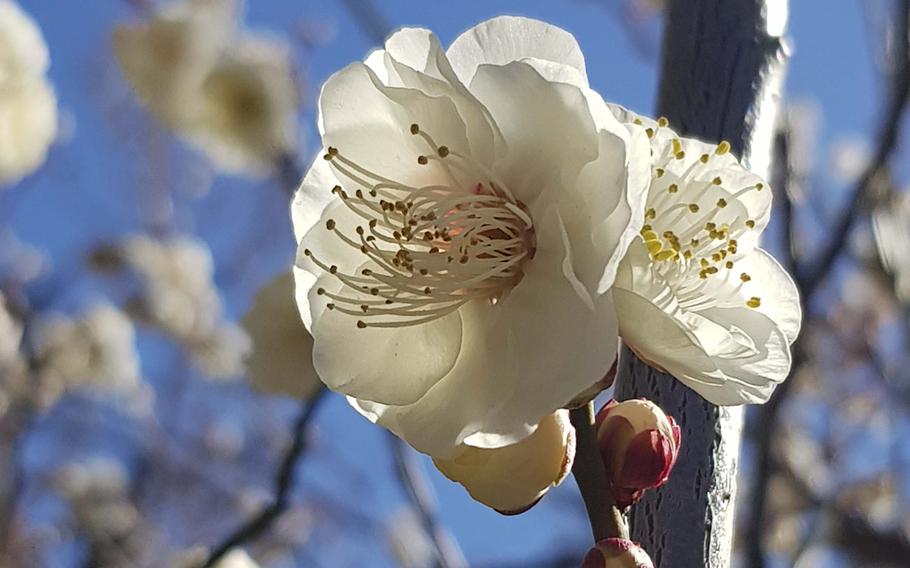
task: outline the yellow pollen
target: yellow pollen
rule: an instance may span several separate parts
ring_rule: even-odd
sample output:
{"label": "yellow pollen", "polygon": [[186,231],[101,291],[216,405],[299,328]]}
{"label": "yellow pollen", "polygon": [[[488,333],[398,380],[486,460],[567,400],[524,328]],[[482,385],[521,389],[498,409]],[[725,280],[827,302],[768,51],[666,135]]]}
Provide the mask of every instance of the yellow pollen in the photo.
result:
{"label": "yellow pollen", "polygon": [[733,261],[728,261],[725,263],[725,267],[728,269],[732,269],[734,265]]}
{"label": "yellow pollen", "polygon": [[680,151],[675,154],[675,158],[678,160],[682,160],[684,159],[686,154],[685,153],[684,151]]}
{"label": "yellow pollen", "polygon": [[764,184],[762,183],[756,183],[755,186],[754,186],[757,191],[760,191],[764,188]]}
{"label": "yellow pollen", "polygon": [[746,305],[749,307],[754,309],[760,307],[761,303],[761,299],[758,297],[753,297],[746,301]]}
{"label": "yellow pollen", "polygon": [[674,194],[678,192],[678,185],[676,184],[670,184],[668,187],[668,192],[672,194]]}
{"label": "yellow pollen", "polygon": [[718,208],[724,208],[727,206],[727,202],[725,199],[721,198],[717,201],[717,203],[716,204]]}
{"label": "yellow pollen", "polygon": [[656,218],[656,211],[653,207],[646,210],[645,217],[647,219],[652,219],[652,220]]}
{"label": "yellow pollen", "polygon": [[662,168],[656,168],[655,173],[656,177],[658,178],[662,177],[665,173],[665,170]]}
{"label": "yellow pollen", "polygon": [[679,255],[675,250],[663,250],[654,255],[654,259],[658,261],[662,261],[675,258]]}
{"label": "yellow pollen", "polygon": [[719,177],[715,177],[712,181],[713,185],[717,185],[718,186],[722,185],[722,179]]}
{"label": "yellow pollen", "polygon": [[707,154],[702,154],[699,159],[701,163],[706,164],[707,164],[710,158],[711,157]]}
{"label": "yellow pollen", "polygon": [[747,220],[745,223],[746,227],[750,228],[750,229],[755,227],[755,221],[753,220]]}
{"label": "yellow pollen", "polygon": [[715,151],[715,155],[723,155],[729,152],[732,147],[728,141],[724,140],[719,143]]}
{"label": "yellow pollen", "polygon": [[652,128],[647,128],[646,131],[648,138],[653,138],[654,134],[654,129]]}
{"label": "yellow pollen", "polygon": [[688,205],[689,212],[696,213],[699,211],[699,207],[696,203],[692,203]]}
{"label": "yellow pollen", "polygon": [[667,127],[669,123],[668,119],[664,117],[659,117],[658,120],[658,126],[663,127]]}
{"label": "yellow pollen", "polygon": [[683,151],[681,141],[679,138],[674,138],[671,143],[672,145],[672,151],[675,156]]}
{"label": "yellow pollen", "polygon": [[741,281],[743,282],[747,282],[751,281],[751,279],[750,275],[744,272],[740,276]]}
{"label": "yellow pollen", "polygon": [[639,125],[639,126],[643,124],[643,123],[640,118],[637,118],[633,120],[633,122],[635,125]]}
{"label": "yellow pollen", "polygon": [[707,222],[705,226],[705,229],[709,231],[712,231],[716,229],[716,224],[712,222]]}

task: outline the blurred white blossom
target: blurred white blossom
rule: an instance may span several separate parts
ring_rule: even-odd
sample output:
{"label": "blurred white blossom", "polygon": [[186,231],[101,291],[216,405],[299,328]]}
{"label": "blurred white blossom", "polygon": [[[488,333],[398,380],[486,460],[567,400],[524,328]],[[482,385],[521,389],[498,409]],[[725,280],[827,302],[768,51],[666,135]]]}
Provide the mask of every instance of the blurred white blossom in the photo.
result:
{"label": "blurred white blossom", "polygon": [[252,341],[252,350],[247,362],[249,378],[255,389],[268,394],[278,394],[307,399],[322,385],[313,367],[312,353],[313,339],[303,324],[294,300],[295,289],[292,273],[281,273],[267,284],[257,293],[252,306],[242,322]]}
{"label": "blurred white blossom", "polygon": [[285,155],[295,152],[297,89],[291,65],[289,48],[283,41],[238,30],[238,2],[234,0],[186,0],[167,5],[145,23],[122,25],[114,30],[114,50],[123,73],[142,103],[167,126],[189,143],[207,155],[219,170],[231,173],[268,174]]}
{"label": "blurred white blossom", "polygon": [[137,391],[141,383],[139,354],[136,349],[134,328],[128,317],[117,309],[109,305],[97,305],[78,318],[72,318],[60,315],[46,317],[40,322],[36,339],[40,381],[48,396],[46,403],[52,402],[62,392],[70,388],[87,388],[105,392],[127,393]]}
{"label": "blurred white blossom", "polygon": [[17,397],[21,396],[26,389],[25,382],[26,363],[20,352],[20,347],[23,331],[21,324],[11,315],[7,309],[4,296],[0,291],[0,416],[4,415]]}
{"label": "blurred white blossom", "polygon": [[857,136],[851,137],[842,137],[831,143],[829,163],[833,166],[832,170],[836,180],[845,183],[853,183],[859,178],[871,159],[871,149],[867,141]]}
{"label": "blurred white blossom", "polygon": [[895,285],[895,291],[899,299],[903,301],[910,301],[910,251],[910,197],[905,193],[898,196],[894,201],[886,207],[879,208],[873,215],[873,221],[874,231],[880,257],[886,268],[894,275]]}
{"label": "blurred white blossom", "polygon": [[94,538],[105,536],[117,538],[126,535],[135,528],[139,516],[138,512],[128,499],[129,477],[122,463],[111,458],[99,456],[66,464],[55,473],[54,484],[59,494],[69,502],[80,528]]}
{"label": "blurred white blossom", "polygon": [[126,239],[121,248],[123,259],[129,267],[139,275],[142,282],[142,294],[133,307],[141,318],[158,327],[185,345],[200,368],[211,377],[222,378],[237,376],[242,372],[244,359],[251,348],[249,339],[241,328],[235,324],[224,320],[221,300],[213,279],[214,267],[210,251],[203,242],[189,237],[173,237],[159,241],[142,234]]}
{"label": "blurred white blossom", "polygon": [[386,533],[391,552],[402,568],[425,568],[433,565],[436,560],[435,548],[421,522],[418,514],[413,508],[401,508],[388,519]]}
{"label": "blurred white blossom", "polygon": [[55,138],[57,129],[57,110],[55,92],[45,77],[49,62],[47,47],[35,22],[21,10],[18,4],[10,0],[0,0],[0,186],[14,183],[40,166],[46,158],[48,148]]}

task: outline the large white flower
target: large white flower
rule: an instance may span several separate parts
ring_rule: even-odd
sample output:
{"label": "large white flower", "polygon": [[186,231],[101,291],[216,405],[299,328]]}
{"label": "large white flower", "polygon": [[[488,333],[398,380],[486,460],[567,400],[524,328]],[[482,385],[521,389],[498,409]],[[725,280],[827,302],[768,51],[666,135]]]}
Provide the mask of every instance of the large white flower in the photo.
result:
{"label": "large white flower", "polygon": [[764,402],[790,371],[790,346],[800,330],[801,314],[798,292],[789,274],[765,251],[757,247],[760,234],[767,225],[771,207],[771,191],[762,179],[746,170],[731,153],[728,142],[713,145],[677,136],[664,119],[655,122],[612,106],[619,119],[643,125],[651,138],[653,169],[645,214],[645,225],[620,266],[613,290],[622,339],[643,359],[673,375],[713,403],[725,405]]}
{"label": "large white flower", "polygon": [[391,36],[383,49],[333,75],[321,89],[319,124],[326,152],[313,163],[291,207],[299,246],[296,276],[298,306],[314,341],[314,365],[324,383],[345,395],[368,418],[392,430],[419,450],[439,458],[453,457],[462,443],[477,447],[498,447],[515,443],[532,433],[540,421],[604,376],[616,357],[617,321],[609,292],[619,260],[639,229],[648,174],[647,141],[642,129],[626,129],[612,115],[601,98],[588,88],[582,53],[571,34],[547,24],[522,18],[500,17],[465,32],[445,52],[431,31],[405,28]]}
{"label": "large white flower", "polygon": [[49,63],[48,51],[40,32],[34,21],[21,10],[16,3],[6,0],[0,0],[0,185],[11,184],[35,170],[45,161],[48,149],[56,136],[57,128],[57,111],[54,91],[45,76]]}

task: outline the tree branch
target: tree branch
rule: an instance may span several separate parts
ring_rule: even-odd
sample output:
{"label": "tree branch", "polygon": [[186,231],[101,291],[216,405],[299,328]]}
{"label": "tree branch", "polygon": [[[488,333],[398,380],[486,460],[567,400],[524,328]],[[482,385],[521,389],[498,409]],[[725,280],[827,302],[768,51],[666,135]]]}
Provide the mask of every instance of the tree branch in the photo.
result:
{"label": "tree branch", "polygon": [[326,399],[327,390],[322,388],[306,402],[295,423],[292,443],[285,456],[275,478],[275,498],[273,503],[232,533],[219,544],[214,547],[213,551],[201,568],[212,568],[232,549],[246,542],[254,540],[270,529],[274,521],[288,508],[288,497],[294,484],[297,461],[306,453],[309,446],[308,441],[309,426],[321,402]]}
{"label": "tree branch", "polygon": [[419,519],[424,531],[433,544],[439,567],[444,568],[467,568],[467,563],[455,540],[438,520],[435,503],[429,483],[406,442],[389,432],[388,434],[395,464],[396,475]]}
{"label": "tree branch", "polygon": [[845,246],[851,230],[859,215],[857,213],[885,170],[889,160],[897,146],[902,120],[910,95],[910,0],[901,0],[896,19],[898,44],[897,53],[891,74],[889,87],[890,97],[880,127],[880,135],[874,156],[863,172],[832,232],[832,238],[811,270],[804,274],[797,275],[797,282],[804,296],[809,298],[825,279]]}
{"label": "tree branch", "polygon": [[[778,34],[783,30],[768,30],[768,15],[780,17],[786,0],[672,0],[669,4],[664,41],[658,113],[668,118],[671,126],[681,134],[711,141],[729,140],[734,152],[764,176],[776,108],[775,91],[779,89],[787,50]],[[657,371],[636,358],[629,349],[624,349],[615,394],[620,400],[642,397],[651,399],[679,422],[684,440],[673,474],[662,488],[647,493],[630,511],[633,540],[639,540],[659,568],[691,567],[722,568],[729,566],[732,547],[736,464],[742,420],[741,408],[715,407],[670,375]]]}
{"label": "tree branch", "polygon": [[570,419],[576,433],[576,453],[572,471],[584,501],[595,542],[608,538],[629,538],[629,533],[622,515],[616,507],[610,489],[610,483],[607,476],[594,429],[594,411],[593,402],[589,402],[586,406],[570,410]]}

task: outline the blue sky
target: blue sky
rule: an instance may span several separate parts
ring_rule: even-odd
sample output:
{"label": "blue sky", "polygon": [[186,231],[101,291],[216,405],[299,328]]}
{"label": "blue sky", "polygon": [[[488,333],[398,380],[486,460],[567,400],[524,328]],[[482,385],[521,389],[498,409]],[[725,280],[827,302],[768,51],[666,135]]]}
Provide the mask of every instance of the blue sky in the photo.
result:
{"label": "blue sky", "polygon": [[[142,171],[104,110],[102,90],[117,83],[108,52],[111,25],[132,15],[124,0],[20,0],[22,6],[36,18],[50,47],[52,63],[50,71],[71,135],[54,150],[45,171],[25,181],[13,224],[22,239],[47,248],[56,260],[86,248],[91,242],[135,228],[142,203],[121,188]],[[787,98],[816,100],[823,118],[819,148],[840,137],[869,136],[878,119],[881,85],[872,64],[874,58],[860,0],[794,0],[791,7],[789,34],[793,49],[786,84]],[[609,7],[616,3],[609,0],[568,0],[428,2],[389,0],[376,3],[393,27],[405,25],[428,27],[437,33],[445,45],[470,25],[492,16],[506,13],[537,17],[568,29],[577,37],[586,56],[590,83],[608,99],[646,113],[652,109],[657,81],[657,61],[638,50]],[[434,475],[445,522],[452,528],[469,558],[477,562],[525,558],[554,549],[566,535],[584,536],[585,526],[563,510],[577,510],[577,502],[553,495],[527,515],[505,519],[469,501],[458,487]],[[339,2],[308,0],[249,0],[247,22],[253,27],[285,32],[304,19],[321,22],[334,32],[327,43],[314,49],[304,61],[312,91],[329,75],[352,60],[361,59],[373,46]],[[353,414],[341,400],[333,400],[320,422],[347,458],[355,462],[374,461],[385,466],[385,439],[375,428]],[[229,191],[249,191],[250,184],[220,178],[205,202],[210,205]],[[393,486],[385,485],[375,505],[391,508],[402,499]],[[229,306],[237,313],[243,310],[245,292],[239,289]],[[193,228],[204,235],[216,221],[202,219]],[[317,469],[306,476],[315,483],[330,472]],[[313,113],[302,116],[303,128],[312,133]],[[280,261],[256,265],[261,274],[276,268]],[[255,210],[281,216],[281,204]],[[213,242],[217,262],[229,253]],[[821,149],[815,162],[824,172],[825,154]],[[263,220],[245,219],[237,223],[254,224]]]}

